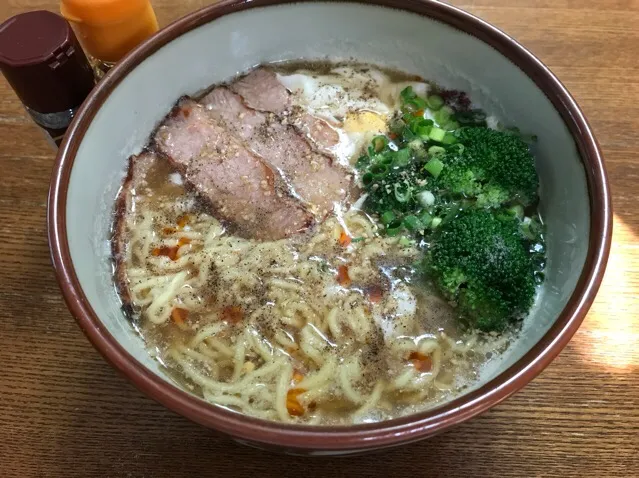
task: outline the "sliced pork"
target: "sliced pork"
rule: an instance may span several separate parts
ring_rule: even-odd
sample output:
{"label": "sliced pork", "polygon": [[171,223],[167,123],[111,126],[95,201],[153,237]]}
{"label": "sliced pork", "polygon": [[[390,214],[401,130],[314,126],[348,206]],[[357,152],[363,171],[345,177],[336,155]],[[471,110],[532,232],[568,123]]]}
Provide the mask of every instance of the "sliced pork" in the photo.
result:
{"label": "sliced pork", "polygon": [[292,124],[311,139],[318,148],[327,152],[339,142],[339,136],[336,130],[331,127],[329,123],[308,113],[301,108],[293,106],[290,93],[283,84],[279,81],[275,72],[264,68],[259,68],[231,84],[230,88],[242,97],[246,105],[256,110],[273,113],[288,117],[291,124]]}
{"label": "sliced pork", "polygon": [[280,239],[303,230],[311,224],[313,218],[296,199],[288,197],[278,184],[277,177],[265,161],[245,147],[221,122],[190,98],[183,98],[159,128],[154,139],[155,148],[166,156],[173,167],[181,173],[187,184],[209,203],[215,215],[235,225],[238,233],[247,237],[268,240]]}
{"label": "sliced pork", "polygon": [[350,187],[350,177],[346,171],[339,167],[333,166],[330,158],[312,148],[303,136],[287,124],[281,116],[256,110],[246,106],[239,95],[224,87],[217,87],[202,99],[201,104],[217,118],[224,122],[231,132],[243,140],[249,148],[269,163],[272,167],[280,172],[292,189],[293,196],[300,198],[318,217],[324,217],[333,210],[334,204],[344,200]]}

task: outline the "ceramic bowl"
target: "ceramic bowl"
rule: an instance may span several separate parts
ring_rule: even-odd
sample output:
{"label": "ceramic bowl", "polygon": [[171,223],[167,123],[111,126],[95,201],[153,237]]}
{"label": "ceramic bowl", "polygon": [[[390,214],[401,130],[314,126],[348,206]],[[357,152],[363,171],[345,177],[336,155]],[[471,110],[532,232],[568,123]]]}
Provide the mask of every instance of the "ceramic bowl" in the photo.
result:
{"label": "ceramic bowl", "polygon": [[[345,454],[383,448],[429,437],[487,410],[527,384],[561,351],[582,322],[599,286],[609,251],[611,232],[611,204],[602,155],[591,130],[577,104],[554,75],[526,49],[496,28],[454,7],[434,1],[378,0],[359,3],[270,0],[231,0],[218,3],[178,20],[133,51],[99,83],[76,117],[59,152],[52,176],[48,216],[49,238],[54,265],[66,302],[80,326],[97,349],[141,390],[169,408],[201,424],[234,437],[237,441],[293,453]],[[295,59],[351,58],[415,73],[448,87],[466,91],[477,105],[524,130],[538,134],[537,163],[541,184],[541,212],[547,223],[548,261],[546,279],[536,306],[524,324],[521,338],[483,373],[477,385],[459,398],[432,410],[385,422],[345,427],[321,427],[286,425],[254,419],[207,403],[174,384],[147,353],[144,345],[123,314],[112,281],[108,239],[114,202],[129,155],[139,152],[153,129],[182,94],[192,94],[261,63]]]}

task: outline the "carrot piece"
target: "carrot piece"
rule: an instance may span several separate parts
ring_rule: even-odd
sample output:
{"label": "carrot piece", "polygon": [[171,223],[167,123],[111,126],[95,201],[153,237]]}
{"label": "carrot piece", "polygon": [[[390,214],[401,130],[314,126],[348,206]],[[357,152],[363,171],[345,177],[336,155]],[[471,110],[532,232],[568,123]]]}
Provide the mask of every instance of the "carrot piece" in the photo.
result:
{"label": "carrot piece", "polygon": [[173,261],[177,260],[179,254],[179,248],[186,244],[190,244],[191,240],[187,238],[179,238],[177,246],[170,247],[164,246],[155,248],[150,252],[154,256],[164,256],[168,257]]}
{"label": "carrot piece", "polygon": [[351,284],[351,280],[348,273],[348,266],[344,265],[340,265],[338,268],[337,281],[340,285],[347,287]]}
{"label": "carrot piece", "polygon": [[342,247],[346,247],[351,244],[352,239],[351,238],[345,231],[342,231],[339,238],[339,243]]}
{"label": "carrot piece", "polygon": [[169,235],[173,234],[177,232],[177,229],[173,227],[164,227],[162,231],[164,235]]}
{"label": "carrot piece", "polygon": [[432,361],[430,357],[423,354],[419,352],[413,352],[409,355],[409,359],[415,368],[420,372],[429,372],[432,368]]}
{"label": "carrot piece", "polygon": [[382,299],[384,290],[380,286],[376,285],[373,285],[367,289],[367,295],[370,302],[375,303],[379,303]]}
{"label": "carrot piece", "polygon": [[398,135],[395,133],[389,133],[387,136],[390,138],[388,139],[394,140],[398,138]]}
{"label": "carrot piece", "polygon": [[298,396],[307,390],[295,388],[289,390],[287,394],[287,398],[286,403],[289,414],[293,416],[301,416],[305,413],[304,407],[300,404],[298,400]]}
{"label": "carrot piece", "polygon": [[171,313],[171,317],[173,321],[179,325],[185,324],[184,323],[188,316],[188,310],[181,308],[174,308]]}
{"label": "carrot piece", "polygon": [[419,109],[413,113],[413,116],[418,117],[423,116],[424,114],[424,109]]}
{"label": "carrot piece", "polygon": [[227,306],[222,309],[221,320],[226,322],[230,324],[236,324],[242,321],[243,317],[243,311],[241,307],[237,306]]}
{"label": "carrot piece", "polygon": [[164,256],[168,257],[172,260],[176,260],[178,256],[178,251],[179,247],[177,246],[169,247],[163,246],[158,248],[154,248],[151,252],[153,256]]}

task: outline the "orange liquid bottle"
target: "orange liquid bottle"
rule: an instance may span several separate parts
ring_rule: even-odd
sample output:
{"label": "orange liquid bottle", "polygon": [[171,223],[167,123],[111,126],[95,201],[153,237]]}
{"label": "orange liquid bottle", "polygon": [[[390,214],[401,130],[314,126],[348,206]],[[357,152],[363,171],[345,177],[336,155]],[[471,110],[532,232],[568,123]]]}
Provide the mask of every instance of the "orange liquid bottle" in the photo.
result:
{"label": "orange liquid bottle", "polygon": [[149,0],[61,0],[61,13],[72,25],[81,44],[86,53],[90,56],[98,77],[101,76],[127,53],[140,43],[158,30],[158,23],[153,9]]}

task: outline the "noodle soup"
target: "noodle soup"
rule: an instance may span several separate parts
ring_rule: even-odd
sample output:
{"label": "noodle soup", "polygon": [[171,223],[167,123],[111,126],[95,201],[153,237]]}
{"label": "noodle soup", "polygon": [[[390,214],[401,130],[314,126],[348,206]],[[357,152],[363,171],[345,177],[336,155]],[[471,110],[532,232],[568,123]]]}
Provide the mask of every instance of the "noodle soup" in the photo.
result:
{"label": "noodle soup", "polygon": [[256,417],[300,424],[342,425],[383,420],[434,407],[462,393],[476,379],[482,367],[507,347],[517,329],[516,325],[491,334],[460,323],[454,304],[424,274],[422,264],[429,250],[428,235],[411,235],[409,226],[396,233],[383,216],[367,209],[364,174],[354,163],[379,136],[392,137],[388,126],[398,114],[400,93],[409,89],[426,94],[433,86],[417,78],[362,65],[286,65],[279,70],[261,69],[231,84],[214,87],[198,100],[182,99],[155,132],[147,151],[131,159],[127,178],[119,196],[113,242],[118,289],[134,323],[153,353],[180,385],[212,403]]}

